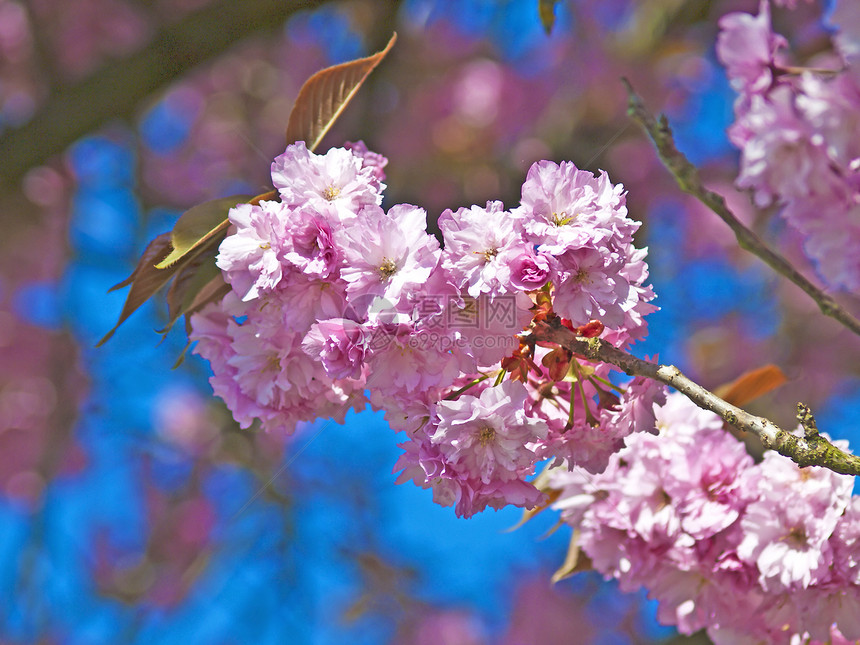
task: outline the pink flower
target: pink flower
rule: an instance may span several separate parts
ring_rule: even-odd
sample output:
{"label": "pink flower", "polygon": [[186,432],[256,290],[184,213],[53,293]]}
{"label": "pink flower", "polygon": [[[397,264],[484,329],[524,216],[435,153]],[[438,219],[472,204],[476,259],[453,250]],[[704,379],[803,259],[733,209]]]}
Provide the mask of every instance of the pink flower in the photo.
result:
{"label": "pink flower", "polygon": [[304,209],[296,213],[287,224],[287,233],[289,245],[284,254],[284,260],[292,264],[306,275],[323,279],[331,278],[338,270],[341,260],[341,253],[334,243],[332,227],[323,216],[310,209]]}
{"label": "pink flower", "polygon": [[281,261],[284,246],[289,242],[284,226],[287,210],[280,202],[264,201],[258,205],[240,204],[230,210],[228,216],[231,224],[237,228],[234,233],[226,237],[220,246],[216,264],[224,273],[225,279],[242,300],[251,300],[275,288],[284,276],[284,268]]}
{"label": "pink flower", "polygon": [[488,295],[482,295],[476,299],[465,297],[461,304],[453,299],[449,301],[444,330],[458,341],[454,346],[459,351],[473,358],[477,365],[484,367],[494,366],[520,346],[517,335],[527,327],[532,318],[531,308],[533,304],[530,298],[521,291],[492,298]]}
{"label": "pink flower", "polygon": [[211,304],[192,316],[189,340],[195,343],[193,351],[209,362],[213,373],[209,380],[215,395],[223,399],[241,428],[248,428],[254,422],[256,407],[253,400],[241,391],[236,381],[237,369],[227,362],[233,356],[232,339],[229,333],[229,326],[232,321],[232,313],[227,310],[232,301],[238,302],[234,294],[228,294],[222,302]]}
{"label": "pink flower", "polygon": [[402,323],[366,323],[363,328],[368,349],[365,359],[370,369],[367,379],[368,387],[382,389],[391,394],[397,393],[407,397],[431,388],[445,388],[455,381],[460,372],[459,360],[450,351],[450,345],[446,343],[443,336]]}
{"label": "pink flower", "polygon": [[[213,370],[212,384],[216,394],[222,397],[242,427],[249,427],[255,419],[260,419],[265,430],[291,434],[298,422],[330,416],[341,422],[349,408],[359,409],[364,406],[363,383],[344,380],[334,381],[328,377],[320,363],[310,360],[301,347],[302,334],[288,331],[267,317],[267,313],[252,309],[238,309],[236,301],[229,296],[224,300],[232,310],[227,314],[222,306],[208,308],[192,318],[192,340],[198,340],[196,351],[209,360]],[[236,311],[241,311],[241,325],[234,316]]]}
{"label": "pink flower", "polygon": [[426,232],[426,214],[423,209],[408,205],[395,205],[387,214],[377,207],[367,207],[358,214],[354,225],[342,230],[337,240],[344,252],[345,265],[341,271],[341,277],[347,284],[348,301],[356,307],[358,315],[366,314],[374,298],[381,298],[395,305],[408,299],[409,293],[427,281],[437,264],[440,252],[438,241]]}
{"label": "pink flower", "polygon": [[514,221],[510,213],[505,211],[502,202],[488,202],[485,208],[474,206],[460,209],[455,213],[448,209],[439,216],[438,225],[444,236],[443,266],[447,269],[458,287],[463,288],[474,298],[483,293],[494,295],[506,293],[511,278],[510,269],[505,259],[508,251],[516,246],[522,246],[522,241],[514,226]]}
{"label": "pink flower", "polygon": [[605,424],[613,428],[613,435],[619,438],[623,438],[635,432],[647,432],[651,434],[657,434],[655,406],[660,406],[666,403],[666,388],[661,383],[645,377],[635,377],[627,386],[619,401],[619,408],[608,411]]}
{"label": "pink flower", "polygon": [[644,339],[647,334],[647,323],[644,316],[660,309],[650,302],[656,297],[652,287],[645,284],[648,278],[648,268],[645,258],[647,254],[647,249],[637,249],[631,246],[627,250],[626,260],[618,274],[628,282],[629,289],[626,301],[618,304],[624,313],[624,320],[617,328],[608,328],[601,337],[617,347],[622,348],[633,342]]}
{"label": "pink flower", "polygon": [[527,417],[523,406],[528,394],[524,386],[516,381],[505,381],[500,386],[484,388],[479,397],[464,395],[453,401],[440,401],[435,408],[439,422],[431,439],[432,443],[438,445],[447,462],[459,473],[487,484],[494,480],[512,480],[518,478],[522,470],[531,468],[536,458],[535,453],[526,445],[546,437],[547,427],[543,420]]}
{"label": "pink flower", "polygon": [[597,177],[566,162],[559,165],[547,160],[532,164],[522,189],[522,203],[513,213],[524,238],[537,246],[538,257],[546,258],[533,279],[539,282],[547,270],[555,288],[553,298],[555,311],[578,325],[587,323],[591,319],[598,319],[619,337],[615,339],[619,345],[644,335],[643,315],[655,309],[646,302],[653,298],[653,292],[642,283],[648,278],[643,253],[632,247],[632,236],[640,225],[628,217],[622,185],[612,185],[604,172]]}
{"label": "pink flower", "polygon": [[315,321],[342,317],[348,308],[343,280],[332,281],[316,279],[299,274],[292,276],[290,280],[280,284],[277,290],[268,295],[260,304],[258,308],[267,312],[267,320],[286,329],[305,334]]}
{"label": "pink flower", "polygon": [[540,161],[532,165],[523,184],[521,206],[513,213],[528,240],[541,245],[568,247],[578,246],[590,240],[596,243],[605,238],[617,236],[622,240],[629,241],[639,224],[628,218],[622,185],[612,185],[604,171],[597,177],[586,171],[579,170],[571,161],[558,165],[550,161]]}
{"label": "pink flower", "polygon": [[822,581],[833,561],[832,545],[829,541],[837,526],[838,521],[851,501],[853,478],[819,467],[799,468],[792,462],[774,453],[766,453],[763,462],[745,472],[740,485],[749,493],[758,498],[747,507],[741,521],[743,538],[738,547],[738,554],[743,560],[759,567],[761,585],[768,590],[781,591],[808,587]]}
{"label": "pink flower", "polygon": [[512,506],[529,509],[533,508],[545,499],[545,495],[530,483],[520,479],[504,480],[495,480],[489,483],[474,480],[448,479],[439,482],[445,482],[454,493],[455,513],[461,517],[468,518],[479,512],[483,511],[487,506],[498,510],[507,506]]}
{"label": "pink flower", "polygon": [[[683,530],[688,534],[700,540],[714,535],[735,523],[750,497],[745,493],[740,482],[741,475],[754,464],[742,444],[721,429],[708,432],[703,431],[688,445],[682,457],[667,465],[666,491],[679,511]],[[709,455],[705,459],[700,455]]]}
{"label": "pink flower", "polygon": [[554,465],[566,464],[569,468],[575,467],[589,473],[601,473],[605,471],[612,455],[624,447],[624,442],[606,432],[606,428],[599,425],[594,426],[582,419],[577,419],[569,429],[562,425],[562,430],[553,432],[542,444],[540,454],[542,458],[555,458]]}
{"label": "pink flower", "polygon": [[289,206],[303,208],[309,206],[321,212],[330,213],[342,222],[352,222],[355,215],[362,207],[381,203],[383,186],[379,181],[372,166],[366,166],[361,156],[342,148],[332,148],[323,155],[314,154],[307,150],[305,143],[300,141],[289,146],[283,154],[275,158],[272,167],[272,180],[284,203]]}
{"label": "pink flower", "polygon": [[307,354],[320,360],[328,375],[335,379],[349,378],[356,379],[361,378],[366,348],[366,339],[362,326],[353,321],[341,318],[322,321],[314,324],[304,338],[301,346]]}
{"label": "pink flower", "polygon": [[551,279],[551,266],[547,255],[536,253],[526,247],[519,252],[515,249],[508,253],[505,258],[510,272],[510,282],[516,287],[528,291],[540,289]]}
{"label": "pink flower", "polygon": [[831,541],[835,553],[834,560],[837,565],[834,572],[838,579],[860,588],[860,496],[854,496],[845,511],[844,515],[840,517],[835,531]]}
{"label": "pink flower", "polygon": [[816,141],[812,127],[797,114],[792,88],[781,86],[769,93],[768,97],[754,96],[750,101],[748,109],[742,112],[728,131],[732,142],[742,150],[741,167],[737,182],[738,187],[753,189],[756,205],[766,206],[776,198],[782,200],[805,197],[813,193],[828,193],[833,182],[826,155]]}
{"label": "pink flower", "polygon": [[385,420],[395,432],[405,432],[412,438],[417,436],[424,437],[424,430],[433,414],[431,409],[437,400],[442,397],[443,389],[431,387],[421,391],[405,393],[395,389],[375,388],[370,391],[370,402],[373,409],[384,411]]}
{"label": "pink flower", "polygon": [[[421,427],[410,433],[411,440],[400,446],[404,451],[395,466],[394,471],[402,471],[398,477],[397,484],[411,479],[416,485],[433,490],[433,502],[443,506],[455,506],[455,513],[461,517],[470,517],[489,506],[498,509],[508,505],[532,508],[544,499],[544,495],[532,484],[519,477],[511,478],[493,478],[486,482],[477,477],[473,477],[461,464],[450,460],[445,454],[448,450],[443,443],[434,440],[436,416],[424,417]],[[531,472],[532,466],[524,469]]]}
{"label": "pink flower", "polygon": [[370,151],[362,140],[355,142],[348,142],[344,144],[344,148],[350,151],[361,159],[363,169],[370,169],[373,177],[377,182],[375,186],[380,193],[384,190],[385,186],[382,182],[386,179],[384,168],[388,163],[388,159],[381,154]]}
{"label": "pink flower", "polygon": [[574,467],[571,472],[551,472],[550,483],[562,492],[554,507],[562,511],[564,519],[579,531],[578,543],[600,573],[616,578],[624,591],[643,586],[660,602],[658,617],[686,634],[705,628],[715,643],[757,643],[840,642],[860,636],[860,586],[856,581],[857,504],[850,503],[852,479],[822,468],[801,469],[785,458],[770,452],[756,465],[740,443],[722,429],[722,421],[712,413],[700,410],[676,392],[656,412],[659,437],[643,433],[630,434],[625,448],[610,458],[606,471],[595,476]]}
{"label": "pink flower", "polygon": [[787,46],[787,41],[781,36],[772,32],[768,0],[761,0],[759,7],[759,16],[754,16],[744,13],[730,13],[719,20],[720,30],[717,41],[717,56],[726,67],[732,85],[738,92],[759,93],[767,90],[773,81],[772,70],[776,63],[775,57],[779,48]]}
{"label": "pink flower", "polygon": [[582,325],[593,319],[598,319],[608,327],[619,327],[625,322],[625,306],[628,300],[630,286],[628,282],[621,274],[623,259],[591,246],[585,246],[580,248],[568,251],[557,257],[558,269],[558,276],[553,301],[554,310],[560,315],[571,320],[574,325]]}
{"label": "pink flower", "polygon": [[822,580],[832,561],[832,550],[827,541],[833,529],[827,529],[828,522],[822,522],[812,514],[811,506],[792,500],[791,504],[779,504],[776,500],[764,499],[748,506],[741,521],[744,537],[738,548],[738,554],[744,561],[755,564],[761,573],[761,585],[768,591],[781,591],[799,587],[804,588]]}

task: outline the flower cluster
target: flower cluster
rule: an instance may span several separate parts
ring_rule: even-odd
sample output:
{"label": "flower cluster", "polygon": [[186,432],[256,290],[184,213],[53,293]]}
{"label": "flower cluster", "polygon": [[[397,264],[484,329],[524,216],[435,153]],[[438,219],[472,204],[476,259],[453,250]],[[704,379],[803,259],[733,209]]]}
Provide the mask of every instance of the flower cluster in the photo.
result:
{"label": "flower cluster", "polygon": [[860,263],[856,260],[860,241],[860,141],[855,134],[860,130],[860,67],[856,66],[860,40],[860,13],[853,2],[841,0],[832,17],[840,29],[836,42],[840,56],[828,56],[814,62],[816,67],[801,72],[785,64],[786,39],[772,32],[768,0],[762,0],[758,17],[736,12],[723,17],[716,51],[739,95],[735,105],[736,120],[728,132],[731,140],[741,151],[741,165],[737,186],[752,190],[757,206],[778,205],[786,221],[803,235],[806,253],[817,262],[821,275],[830,285],[855,290],[860,287]]}
{"label": "flower cluster", "polygon": [[639,225],[628,217],[622,187],[567,163],[537,162],[528,173],[519,207],[508,211],[500,201],[443,213],[438,220],[443,244],[427,232],[427,214],[420,207],[404,204],[381,209],[385,159],[358,144],[316,155],[300,142],[290,146],[272,164],[272,179],[281,199],[240,205],[229,211],[230,233],[220,246],[217,262],[232,292],[191,319],[197,352],[211,362],[213,388],[244,428],[259,419],[265,429],[290,433],[298,422],[327,416],[340,421],[349,408],[383,408],[392,427],[408,434],[398,466],[400,478],[433,489],[434,499],[466,517],[487,507],[512,504],[531,508],[542,499],[542,493],[527,480],[540,460],[551,459],[599,472],[631,432],[654,429],[652,403],[663,396],[663,389],[635,380],[625,391],[608,379],[610,366],[591,363],[559,347],[542,347],[521,333],[538,317],[553,317],[585,336],[600,336],[621,347],[645,336],[645,315],[654,310],[644,250],[634,248],[633,235]]}
{"label": "flower cluster", "polygon": [[839,643],[860,638],[860,565],[857,548],[860,537],[860,499],[852,497],[853,478],[818,467],[800,468],[777,453],[767,452],[760,463],[755,463],[741,444],[723,429],[721,420],[675,392],[656,411],[659,435],[639,434],[629,437],[626,448],[611,457],[606,471],[596,476],[579,469],[552,471],[551,486],[563,492],[554,506],[562,511],[562,518],[578,530],[578,544],[599,572],[618,581],[626,592],[644,586],[660,603],[658,618],[687,634],[706,628],[714,643],[790,643],[815,641]]}

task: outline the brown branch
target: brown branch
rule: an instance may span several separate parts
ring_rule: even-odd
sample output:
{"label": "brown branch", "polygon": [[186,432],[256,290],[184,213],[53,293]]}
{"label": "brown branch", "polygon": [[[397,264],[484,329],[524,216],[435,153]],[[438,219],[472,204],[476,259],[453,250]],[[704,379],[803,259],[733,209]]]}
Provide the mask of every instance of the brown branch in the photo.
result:
{"label": "brown branch", "polygon": [[681,190],[695,197],[723,220],[733,231],[740,247],[754,254],[774,270],[798,286],[817,303],[823,314],[833,318],[856,334],[860,336],[860,321],[840,306],[835,299],[821,290],[799,272],[783,257],[768,247],[763,240],[741,222],[727,206],[723,197],[703,186],[698,170],[676,147],[668,121],[663,114],[657,120],[648,110],[627,79],[622,79],[627,89],[629,101],[628,114],[643,127],[656,147],[662,163],[674,176]]}
{"label": "brown branch", "polygon": [[557,319],[537,323],[533,330],[534,340],[554,343],[591,360],[609,363],[618,367],[629,375],[642,376],[656,380],[676,389],[701,408],[715,413],[729,424],[743,431],[755,434],[765,446],[791,459],[800,466],[821,466],[841,474],[860,475],[860,457],[843,452],[824,437],[818,433],[813,416],[805,405],[798,403],[798,416],[804,429],[804,437],[799,437],[781,428],[766,418],[755,416],[725,401],[685,376],[674,366],[651,363],[633,356],[598,338],[586,338],[577,336]]}
{"label": "brown branch", "polygon": [[233,44],[253,34],[273,32],[281,27],[287,18],[298,11],[317,7],[332,0],[216,0],[205,7],[162,29],[149,44],[128,57],[110,63],[80,82],[57,89],[26,124],[4,134],[0,140],[0,193],[15,190],[21,179],[30,168],[43,164],[52,156],[65,150],[70,144],[112,119],[131,116],[146,98],[201,63],[223,52]]}

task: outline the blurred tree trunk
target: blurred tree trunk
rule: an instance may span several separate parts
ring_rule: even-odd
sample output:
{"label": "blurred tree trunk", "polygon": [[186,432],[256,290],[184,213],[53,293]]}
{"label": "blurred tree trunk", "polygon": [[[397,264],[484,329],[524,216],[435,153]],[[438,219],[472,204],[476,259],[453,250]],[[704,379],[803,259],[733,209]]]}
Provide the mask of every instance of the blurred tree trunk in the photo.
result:
{"label": "blurred tree trunk", "polygon": [[216,56],[243,39],[256,34],[271,32],[281,28],[291,15],[301,10],[313,9],[332,0],[216,0],[200,10],[162,28],[147,45],[130,56],[109,63],[80,82],[55,88],[31,119],[23,125],[4,134],[0,140],[0,194],[17,191],[19,182],[30,168],[43,164],[52,156],[63,151],[77,139],[93,131],[110,119],[130,117],[147,97],[203,62]]}

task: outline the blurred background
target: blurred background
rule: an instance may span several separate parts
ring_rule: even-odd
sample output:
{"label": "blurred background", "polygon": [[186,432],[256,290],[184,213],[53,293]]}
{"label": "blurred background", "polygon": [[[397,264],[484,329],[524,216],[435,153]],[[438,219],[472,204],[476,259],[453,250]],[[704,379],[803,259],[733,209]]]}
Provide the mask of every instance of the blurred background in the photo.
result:
{"label": "blurred background", "polygon": [[[733,236],[717,218],[680,194],[641,131],[627,117],[622,75],[630,79],[652,110],[669,114],[679,145],[745,220],[814,277],[794,235],[732,188],[738,160],[725,135],[735,101],[713,48],[719,16],[733,10],[757,11],[758,0],[562,0],[550,36],[540,22],[537,0],[0,0],[0,643],[89,643],[504,645],[706,643],[704,636],[682,637],[656,622],[654,605],[643,594],[627,596],[589,572],[550,586],[549,578],[563,560],[570,534],[550,511],[511,533],[521,514],[513,508],[462,520],[431,502],[430,491],[393,484],[398,438],[375,413],[352,414],[344,425],[322,423],[300,427],[292,438],[239,430],[207,385],[208,366],[194,355],[172,371],[186,341],[181,324],[159,343],[167,311],[156,298],[131,317],[104,348],[93,348],[119,315],[125,293],[106,291],[129,274],[146,243],[197,202],[232,194],[265,192],[271,159],[283,150],[286,119],[303,80],[322,67],[378,51],[396,30],[399,41],[325,140],[323,148],[359,138],[389,159],[386,204],[419,203],[434,219],[442,210],[500,199],[513,208],[529,165],[538,159],[568,160],[626,185],[631,216],[644,222],[638,243],[649,246],[652,279],[662,310],[650,317],[650,337],[633,352],[660,355],[711,389],[767,362],[778,364],[790,383],[750,407],[790,427],[799,398],[814,407],[820,427],[836,437],[860,440],[852,423],[860,396],[858,345],[791,287],[735,247]],[[800,1],[794,10],[776,9],[774,23],[801,59],[830,48],[826,3]]]}

